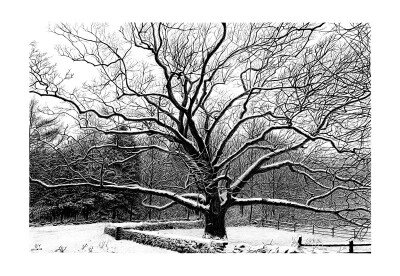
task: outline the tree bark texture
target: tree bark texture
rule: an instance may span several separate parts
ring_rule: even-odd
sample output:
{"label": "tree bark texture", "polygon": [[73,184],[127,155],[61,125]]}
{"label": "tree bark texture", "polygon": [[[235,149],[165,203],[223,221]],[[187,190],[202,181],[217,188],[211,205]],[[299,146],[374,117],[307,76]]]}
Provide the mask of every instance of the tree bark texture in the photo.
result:
{"label": "tree bark texture", "polygon": [[226,239],[227,237],[225,222],[226,209],[222,208],[220,200],[218,195],[216,196],[212,196],[210,202],[210,211],[205,213],[205,229],[204,236],[205,238],[220,239]]}

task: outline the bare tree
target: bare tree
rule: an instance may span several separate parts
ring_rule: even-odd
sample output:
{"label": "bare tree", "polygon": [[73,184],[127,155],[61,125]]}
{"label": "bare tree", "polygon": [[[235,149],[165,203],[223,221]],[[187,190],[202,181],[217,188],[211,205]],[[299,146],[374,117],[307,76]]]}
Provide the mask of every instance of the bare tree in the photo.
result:
{"label": "bare tree", "polygon": [[[187,182],[179,191],[165,187],[158,189],[136,183],[121,185],[114,182],[87,178],[76,169],[76,180],[54,186],[43,180],[31,177],[30,181],[50,188],[84,186],[137,192],[169,198],[171,203],[153,208],[164,209],[177,203],[205,214],[205,236],[219,238],[226,237],[225,213],[231,206],[259,204],[288,207],[335,215],[360,226],[367,224],[370,210],[368,203],[370,187],[369,167],[370,101],[369,27],[366,23],[349,25],[272,23],[250,24],[174,24],[154,23],[138,24],[130,23],[121,27],[118,32],[109,32],[106,24],[94,24],[87,26],[56,25],[51,31],[65,39],[66,45],[57,48],[59,54],[75,62],[84,63],[97,69],[98,77],[92,81],[87,81],[78,88],[70,88],[67,84],[73,77],[70,71],[62,76],[46,55],[33,46],[30,57],[30,92],[45,97],[54,97],[70,106],[62,112],[73,116],[80,128],[95,130],[107,135],[120,134],[135,136],[150,136],[158,142],[131,147],[137,155],[150,149],[170,154],[182,159],[187,167]],[[307,196],[295,199],[260,197],[238,197],[254,177],[283,169],[303,179],[301,185],[313,190]],[[253,161],[239,174],[230,170],[239,158],[254,151]],[[258,135],[236,140],[245,134],[249,122],[261,122]],[[104,143],[94,148],[118,147],[128,149],[115,143]],[[269,136],[277,137],[285,143],[264,143]],[[195,187],[194,192],[187,192],[190,187]],[[122,123],[127,130],[118,129]]]}

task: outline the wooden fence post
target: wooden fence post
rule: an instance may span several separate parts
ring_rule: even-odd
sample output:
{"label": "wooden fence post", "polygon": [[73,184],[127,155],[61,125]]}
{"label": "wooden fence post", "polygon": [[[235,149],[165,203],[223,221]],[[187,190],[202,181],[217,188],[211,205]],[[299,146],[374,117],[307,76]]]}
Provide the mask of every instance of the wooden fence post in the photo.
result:
{"label": "wooden fence post", "polygon": [[299,236],[298,241],[298,246],[300,247],[302,244],[302,236]]}
{"label": "wooden fence post", "polygon": [[354,253],[354,245],[353,240],[350,240],[349,243],[349,253]]}
{"label": "wooden fence post", "polygon": [[278,231],[279,230],[280,222],[278,219],[277,226]]}
{"label": "wooden fence post", "polygon": [[312,233],[314,236],[314,223],[312,226]]}
{"label": "wooden fence post", "polygon": [[334,237],[334,227],[332,227],[332,237]]}
{"label": "wooden fence post", "polygon": [[122,228],[123,227],[116,227],[115,235],[115,239],[117,240],[121,240]]}
{"label": "wooden fence post", "polygon": [[294,223],[294,228],[293,232],[296,232],[296,223]]}
{"label": "wooden fence post", "polygon": [[354,228],[353,232],[354,230],[354,239],[356,239],[356,230]]}

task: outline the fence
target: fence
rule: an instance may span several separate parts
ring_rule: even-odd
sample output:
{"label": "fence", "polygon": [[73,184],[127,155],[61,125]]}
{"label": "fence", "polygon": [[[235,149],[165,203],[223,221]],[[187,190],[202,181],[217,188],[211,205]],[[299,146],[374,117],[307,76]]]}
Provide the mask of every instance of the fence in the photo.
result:
{"label": "fence", "polygon": [[354,251],[354,247],[358,247],[371,246],[371,243],[369,243],[355,244],[353,240],[350,240],[348,244],[331,243],[327,244],[320,244],[322,243],[314,244],[303,244],[302,241],[302,237],[300,236],[298,240],[298,246],[301,247],[317,247],[315,246],[324,247],[349,247],[349,249],[348,253],[371,253],[371,251],[356,252]]}
{"label": "fence", "polygon": [[297,223],[290,223],[277,220],[278,221],[268,220],[261,221],[261,226],[266,227],[270,227],[275,228],[279,230],[284,230],[294,232],[302,232],[316,234],[324,235],[328,235],[334,237],[349,239],[361,239],[370,240],[371,236],[370,229],[368,228],[359,229],[353,228],[346,226],[338,227],[340,226],[334,227],[328,227],[318,226],[313,224],[309,225]]}

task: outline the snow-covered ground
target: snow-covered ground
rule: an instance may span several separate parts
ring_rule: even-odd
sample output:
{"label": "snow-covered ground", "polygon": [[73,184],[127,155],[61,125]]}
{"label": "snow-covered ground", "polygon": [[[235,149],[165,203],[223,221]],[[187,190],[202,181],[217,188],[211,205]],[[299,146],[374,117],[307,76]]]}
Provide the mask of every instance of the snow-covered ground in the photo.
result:
{"label": "snow-covered ground", "polygon": [[[30,245],[31,251],[36,253],[43,252],[60,252],[65,248],[64,253],[150,253],[177,253],[168,250],[139,244],[128,240],[117,240],[109,235],[103,233],[105,226],[111,223],[95,223],[93,224],[71,225],[45,226],[41,227],[30,227]],[[132,223],[113,223],[113,225],[124,226],[134,225]],[[37,248],[42,250],[31,250]]]}
{"label": "snow-covered ground", "polygon": [[[117,241],[112,237],[104,233],[104,226],[112,224],[110,223],[94,223],[96,224],[68,225],[34,227],[30,227],[30,247],[32,252],[57,252],[64,251],[64,253],[139,253],[177,253],[172,251],[139,244],[131,241],[123,240]],[[301,235],[304,243],[310,243],[314,244],[325,243],[340,243],[347,244],[348,240],[341,238],[315,234],[296,232],[250,226],[245,226],[241,227],[228,227],[227,230],[229,243],[227,247],[228,252],[232,251],[235,246],[244,243],[254,247],[267,244],[273,246],[281,248],[285,248],[296,245],[299,236]],[[203,234],[204,229],[173,229],[156,231],[157,233],[170,236],[201,238]],[[307,248],[307,251],[328,252],[347,252],[349,247],[315,248]],[[115,226],[132,226],[136,223],[112,223]],[[363,250],[370,251],[370,248],[357,247],[354,251],[359,251]],[[355,243],[362,243],[356,240]]]}

